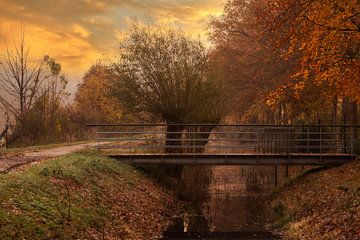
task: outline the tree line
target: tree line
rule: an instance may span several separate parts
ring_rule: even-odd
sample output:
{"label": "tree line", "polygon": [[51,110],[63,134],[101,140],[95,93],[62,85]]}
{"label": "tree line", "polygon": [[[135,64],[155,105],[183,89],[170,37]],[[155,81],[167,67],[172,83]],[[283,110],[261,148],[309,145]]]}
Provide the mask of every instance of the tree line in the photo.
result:
{"label": "tree line", "polygon": [[[316,1],[302,0],[249,1],[241,0],[227,0],[221,17],[212,17],[207,24],[212,45],[210,49],[205,48],[203,43],[175,27],[135,24],[131,26],[116,52],[116,57],[108,61],[100,61],[89,69],[78,88],[73,103],[64,106],[66,79],[61,72],[61,65],[48,55],[29,64],[29,52],[23,40],[12,53],[8,48],[1,58],[0,82],[1,92],[0,103],[12,116],[13,121],[11,138],[15,142],[31,144],[42,142],[73,140],[90,136],[82,126],[86,123],[145,122],[184,123],[211,123],[215,125],[221,122],[297,124],[358,124],[358,104],[360,100],[360,63],[359,59],[360,43],[360,25],[359,2],[348,0],[343,1],[325,0]],[[170,136],[172,132],[183,131],[182,127],[168,126],[168,139],[176,139],[180,136]]]}
{"label": "tree line", "polygon": [[23,146],[39,144],[74,141],[84,137],[84,133],[79,130],[80,125],[76,119],[77,114],[71,105],[63,104],[68,94],[65,90],[68,81],[61,71],[61,64],[47,54],[37,57],[31,53],[31,48],[27,43],[24,29],[21,25],[20,32],[20,38],[11,45],[6,45],[5,49],[0,56],[0,105],[5,111],[5,119],[6,123],[2,135],[6,136],[7,146]]}
{"label": "tree line", "polygon": [[241,121],[246,121],[268,123],[303,123],[358,124],[358,114],[357,110],[360,99],[360,32],[360,4],[356,1],[347,0],[343,1],[331,0],[310,1],[306,0],[282,0],[268,1],[264,0],[254,1],[230,0],[226,3],[222,17],[212,19],[210,24],[212,41],[216,48],[212,51],[213,57],[229,76],[227,80],[233,91],[233,96],[237,99],[238,115]]}

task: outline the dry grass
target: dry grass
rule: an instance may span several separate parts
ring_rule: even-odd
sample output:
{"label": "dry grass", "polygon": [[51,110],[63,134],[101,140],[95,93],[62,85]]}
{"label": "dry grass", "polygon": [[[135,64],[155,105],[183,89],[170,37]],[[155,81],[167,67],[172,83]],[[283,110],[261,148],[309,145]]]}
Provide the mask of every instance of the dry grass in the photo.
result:
{"label": "dry grass", "polygon": [[278,224],[284,234],[284,239],[307,239],[311,240],[324,239],[347,239],[351,240],[360,239],[360,161],[355,161],[344,165],[319,171],[313,171],[298,178],[290,183],[278,193],[272,203],[279,220]]}

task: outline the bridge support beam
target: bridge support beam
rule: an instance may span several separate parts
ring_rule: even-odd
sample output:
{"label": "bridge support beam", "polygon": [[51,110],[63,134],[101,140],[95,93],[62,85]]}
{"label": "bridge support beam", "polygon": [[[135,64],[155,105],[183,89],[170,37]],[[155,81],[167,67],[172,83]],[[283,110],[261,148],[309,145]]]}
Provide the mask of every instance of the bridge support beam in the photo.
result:
{"label": "bridge support beam", "polygon": [[213,155],[201,154],[197,155],[191,154],[133,154],[131,155],[127,154],[121,155],[108,155],[111,157],[130,164],[158,164],[181,165],[311,165],[328,166],[342,164],[355,158],[355,155],[345,154],[330,155],[322,154],[291,154],[290,157],[288,155],[274,154],[253,154],[255,155],[247,154],[219,154]]}

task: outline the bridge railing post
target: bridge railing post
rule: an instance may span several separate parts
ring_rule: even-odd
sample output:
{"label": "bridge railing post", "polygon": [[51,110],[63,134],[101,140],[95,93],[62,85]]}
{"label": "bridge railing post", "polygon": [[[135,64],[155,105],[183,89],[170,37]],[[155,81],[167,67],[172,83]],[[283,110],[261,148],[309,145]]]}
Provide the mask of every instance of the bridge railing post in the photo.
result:
{"label": "bridge railing post", "polygon": [[311,152],[310,151],[310,128],[308,125],[307,130],[307,153]]}
{"label": "bridge railing post", "polygon": [[323,127],[319,126],[319,132],[320,138],[319,136],[320,141],[319,146],[320,144],[320,151],[319,149],[320,155],[320,163],[322,160],[322,149],[323,151],[322,146],[322,128]]}
{"label": "bridge railing post", "polygon": [[336,127],[336,153],[340,153],[341,152],[340,149],[340,133],[339,129],[340,131],[339,127]]}
{"label": "bridge railing post", "polygon": [[287,133],[288,131],[287,136],[288,134],[287,139],[288,145],[287,143],[288,147],[287,154],[288,154],[288,158],[290,161],[291,149],[291,140],[292,142],[291,135],[291,130],[290,126],[287,126],[288,130]]}
{"label": "bridge railing post", "polygon": [[353,155],[354,151],[354,129],[353,127],[349,128],[351,129],[351,133],[349,134],[351,134],[350,143],[350,154]]}

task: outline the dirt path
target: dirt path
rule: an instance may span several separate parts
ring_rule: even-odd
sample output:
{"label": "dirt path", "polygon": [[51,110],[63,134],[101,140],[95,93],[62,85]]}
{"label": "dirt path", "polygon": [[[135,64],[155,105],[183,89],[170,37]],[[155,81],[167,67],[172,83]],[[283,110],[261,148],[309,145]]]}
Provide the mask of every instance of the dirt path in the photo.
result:
{"label": "dirt path", "polygon": [[68,146],[60,147],[55,148],[29,152],[17,155],[7,156],[0,156],[0,173],[6,173],[25,165],[42,160],[56,157],[64,155],[83,149],[96,146],[97,143],[93,142],[94,143],[87,143]]}

